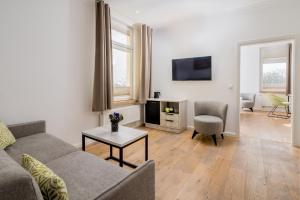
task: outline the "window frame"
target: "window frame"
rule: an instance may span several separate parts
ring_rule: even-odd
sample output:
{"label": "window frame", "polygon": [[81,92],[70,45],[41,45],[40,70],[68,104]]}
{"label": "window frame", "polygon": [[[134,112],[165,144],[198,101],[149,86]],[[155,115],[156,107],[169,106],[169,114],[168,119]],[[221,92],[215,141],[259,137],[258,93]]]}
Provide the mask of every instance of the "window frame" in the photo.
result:
{"label": "window frame", "polygon": [[263,82],[263,65],[266,64],[282,63],[286,63],[286,68],[285,70],[287,75],[288,73],[288,61],[286,57],[279,57],[277,58],[261,58],[260,67],[260,93],[269,93],[284,94],[286,89],[286,84],[284,88],[265,88]]}
{"label": "window frame", "polygon": [[112,30],[125,34],[130,37],[129,38],[129,45],[126,45],[119,42],[113,40],[113,37],[112,40],[112,50],[114,49],[128,53],[129,53],[130,57],[130,61],[129,67],[130,67],[129,71],[130,87],[115,87],[113,82],[113,102],[116,103],[124,102],[128,102],[133,100],[133,69],[134,57],[133,52],[134,54],[133,33],[133,28],[129,26],[122,24],[116,23],[112,23]]}

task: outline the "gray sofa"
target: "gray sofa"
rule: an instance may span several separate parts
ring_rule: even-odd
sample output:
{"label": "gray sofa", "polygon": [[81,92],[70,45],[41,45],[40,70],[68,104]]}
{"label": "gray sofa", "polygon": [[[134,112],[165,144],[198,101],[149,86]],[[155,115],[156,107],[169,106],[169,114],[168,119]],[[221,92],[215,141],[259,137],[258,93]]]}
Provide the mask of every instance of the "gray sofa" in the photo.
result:
{"label": "gray sofa", "polygon": [[28,172],[21,167],[21,155],[25,153],[29,154],[45,164],[64,180],[67,186],[70,200],[102,200],[106,199],[123,200],[151,200],[155,199],[155,182],[154,161],[147,161],[135,170],[130,172],[116,165],[110,163],[94,155],[82,151],[45,132],[45,121],[38,121],[29,123],[14,125],[8,127],[14,135],[16,139],[16,143],[0,151],[0,200],[42,200],[43,198],[37,184]]}

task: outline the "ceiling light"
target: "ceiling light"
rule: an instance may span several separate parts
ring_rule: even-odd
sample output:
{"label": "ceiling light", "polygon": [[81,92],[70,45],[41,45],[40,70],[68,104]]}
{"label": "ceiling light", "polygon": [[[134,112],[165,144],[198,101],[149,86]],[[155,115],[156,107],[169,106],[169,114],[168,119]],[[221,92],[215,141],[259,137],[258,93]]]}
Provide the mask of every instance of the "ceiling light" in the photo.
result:
{"label": "ceiling light", "polygon": [[138,10],[136,10],[135,13],[138,14],[141,12]]}

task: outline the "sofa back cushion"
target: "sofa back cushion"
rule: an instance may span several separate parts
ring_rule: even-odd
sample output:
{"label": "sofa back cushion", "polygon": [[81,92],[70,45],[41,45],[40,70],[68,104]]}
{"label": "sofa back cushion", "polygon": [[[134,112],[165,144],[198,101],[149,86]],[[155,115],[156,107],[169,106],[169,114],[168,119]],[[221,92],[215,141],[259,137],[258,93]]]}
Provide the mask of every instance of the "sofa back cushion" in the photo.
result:
{"label": "sofa back cushion", "polygon": [[8,128],[12,133],[16,139],[23,137],[24,137],[32,135],[41,133],[45,133],[46,131],[46,122],[42,120],[41,121],[37,121],[24,123],[9,125],[8,124]]}
{"label": "sofa back cushion", "polygon": [[2,149],[0,149],[0,195],[1,199],[10,200],[20,199],[25,200],[43,200],[42,195],[36,183],[29,173],[24,169],[15,161]]}

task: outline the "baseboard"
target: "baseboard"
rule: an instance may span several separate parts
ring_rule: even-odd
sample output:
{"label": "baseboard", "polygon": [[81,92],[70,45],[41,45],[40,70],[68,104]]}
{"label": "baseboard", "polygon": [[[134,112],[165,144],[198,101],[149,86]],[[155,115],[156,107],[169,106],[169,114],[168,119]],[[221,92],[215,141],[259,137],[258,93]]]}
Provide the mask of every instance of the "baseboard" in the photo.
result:
{"label": "baseboard", "polygon": [[226,135],[237,136],[237,133],[232,131],[225,131],[224,134]]}
{"label": "baseboard", "polygon": [[292,143],[293,146],[300,149],[300,144]]}
{"label": "baseboard", "polygon": [[137,120],[139,121],[136,121],[124,124],[124,126],[126,126],[134,128],[142,126],[144,124],[141,120]]}

